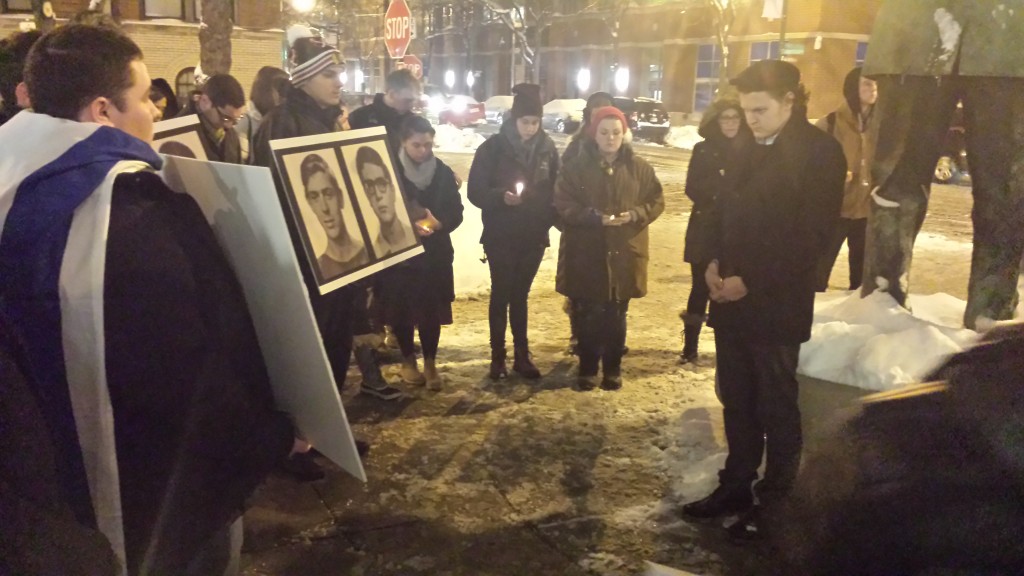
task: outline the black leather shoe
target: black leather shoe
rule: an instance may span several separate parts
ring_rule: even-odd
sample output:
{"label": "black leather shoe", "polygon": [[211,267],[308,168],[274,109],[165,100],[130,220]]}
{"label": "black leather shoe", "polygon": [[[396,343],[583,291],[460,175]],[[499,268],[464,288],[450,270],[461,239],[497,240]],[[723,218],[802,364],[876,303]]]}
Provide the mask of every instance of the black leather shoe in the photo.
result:
{"label": "black leather shoe", "polygon": [[299,453],[293,455],[280,464],[281,469],[291,477],[296,480],[302,482],[310,482],[320,480],[324,478],[325,474],[323,470],[315,461],[312,455],[308,453]]}
{"label": "black leather shoe", "polygon": [[597,386],[598,382],[598,378],[596,375],[588,376],[581,376],[583,375],[577,377],[577,389],[580,391],[590,391],[594,390]]}
{"label": "black leather shoe", "polygon": [[759,507],[755,506],[747,512],[740,516],[738,520],[726,528],[727,534],[733,541],[740,542],[753,542],[765,539],[762,529]]}
{"label": "black leather shoe", "polygon": [[703,519],[745,512],[751,509],[753,505],[753,495],[750,486],[720,485],[712,494],[701,500],[684,505],[682,509],[683,514],[690,517]]}
{"label": "black leather shoe", "polygon": [[622,388],[622,379],[621,375],[615,374],[613,375],[605,374],[600,385],[603,390],[610,391],[615,391]]}

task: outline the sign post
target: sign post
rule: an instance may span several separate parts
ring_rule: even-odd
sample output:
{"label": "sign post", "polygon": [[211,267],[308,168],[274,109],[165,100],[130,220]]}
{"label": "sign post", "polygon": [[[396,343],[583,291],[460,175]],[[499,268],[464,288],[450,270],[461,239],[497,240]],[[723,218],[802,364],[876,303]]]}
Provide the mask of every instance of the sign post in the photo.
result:
{"label": "sign post", "polygon": [[412,39],[413,27],[412,15],[405,0],[392,0],[385,14],[384,29],[385,44],[391,57],[395,59],[402,59]]}

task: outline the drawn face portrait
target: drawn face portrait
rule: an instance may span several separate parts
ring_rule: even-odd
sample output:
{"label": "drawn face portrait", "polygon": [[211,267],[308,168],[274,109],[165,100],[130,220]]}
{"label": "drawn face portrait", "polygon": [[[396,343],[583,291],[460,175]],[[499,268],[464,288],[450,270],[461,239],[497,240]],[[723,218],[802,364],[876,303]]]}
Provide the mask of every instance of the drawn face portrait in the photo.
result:
{"label": "drawn face portrait", "polygon": [[368,160],[359,166],[359,177],[366,195],[374,212],[382,224],[391,224],[396,216],[395,202],[396,198],[395,186],[388,171],[383,165]]}
{"label": "drawn face portrait", "polygon": [[342,214],[344,206],[344,199],[336,178],[330,170],[323,158],[317,154],[311,154],[302,161],[301,170],[305,199],[325,232],[329,240],[333,242],[338,242],[345,237],[345,224]]}

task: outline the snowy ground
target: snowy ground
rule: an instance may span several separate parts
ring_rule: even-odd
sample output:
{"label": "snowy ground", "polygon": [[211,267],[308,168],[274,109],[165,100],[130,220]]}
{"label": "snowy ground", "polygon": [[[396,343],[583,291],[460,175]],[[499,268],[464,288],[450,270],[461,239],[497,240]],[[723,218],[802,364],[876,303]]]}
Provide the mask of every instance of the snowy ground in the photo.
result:
{"label": "snowy ground", "polygon": [[[514,377],[497,383],[487,380],[487,266],[480,262],[479,213],[466,202],[466,223],[455,233],[457,293],[454,325],[443,330],[439,361],[447,386],[438,394],[407,386],[408,399],[385,404],[345,390],[346,408],[356,433],[372,443],[365,486],[332,469],[328,481],[304,486],[276,477],[261,489],[247,518],[246,575],[370,574],[375,575],[634,575],[643,573],[649,561],[707,576],[769,573],[773,560],[755,549],[731,546],[716,525],[687,522],[678,517],[679,506],[712,490],[726,453],[719,405],[714,394],[713,334],[707,329],[701,337],[701,357],[695,365],[678,366],[680,311],[690,286],[689,268],[680,261],[689,207],[682,190],[688,154],[666,147],[643,147],[666,187],[667,212],[651,226],[650,295],[632,302],[622,391],[578,393],[571,389],[576,361],[564,353],[569,326],[554,288],[554,249],[549,250],[530,297],[531,346],[545,378],[535,384]],[[905,330],[917,330],[922,341],[941,354],[968,337],[947,326],[960,315],[946,297],[914,298],[917,320],[875,298],[860,302],[837,290],[819,302],[815,346],[829,352],[807,356],[839,378],[886,387],[924,371],[920,362],[891,373],[871,368],[888,359],[908,341]],[[960,215],[970,212],[969,196],[944,191],[934,196],[938,218],[930,217],[915,260],[914,292],[964,295],[970,246],[962,241]],[[858,394],[857,390],[806,379],[800,395],[809,451],[834,410]],[[470,154],[441,155],[462,176],[468,174]],[[863,319],[884,318],[882,326],[864,329]],[[835,267],[832,285],[841,286],[842,266]]]}

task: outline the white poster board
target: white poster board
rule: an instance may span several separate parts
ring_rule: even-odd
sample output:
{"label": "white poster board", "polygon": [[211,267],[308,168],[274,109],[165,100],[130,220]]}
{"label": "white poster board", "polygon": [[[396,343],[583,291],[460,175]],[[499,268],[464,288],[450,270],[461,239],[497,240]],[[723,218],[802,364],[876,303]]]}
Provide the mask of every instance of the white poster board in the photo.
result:
{"label": "white poster board", "polygon": [[319,333],[270,170],[266,168],[236,165],[165,156],[162,178],[173,190],[190,194],[202,209],[242,286],[258,337],[278,406],[293,416],[298,430],[316,449],[349,473],[365,482],[366,478]]}

